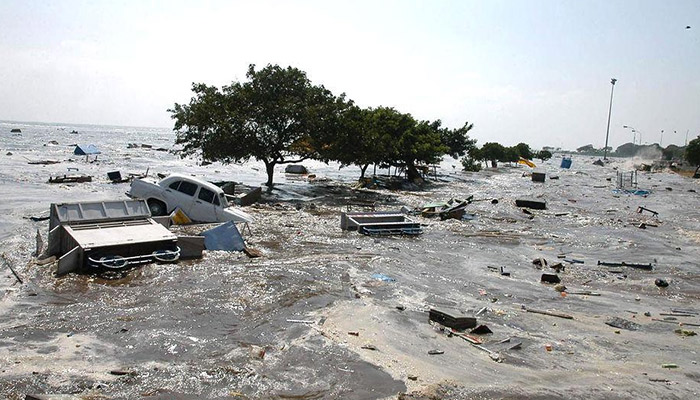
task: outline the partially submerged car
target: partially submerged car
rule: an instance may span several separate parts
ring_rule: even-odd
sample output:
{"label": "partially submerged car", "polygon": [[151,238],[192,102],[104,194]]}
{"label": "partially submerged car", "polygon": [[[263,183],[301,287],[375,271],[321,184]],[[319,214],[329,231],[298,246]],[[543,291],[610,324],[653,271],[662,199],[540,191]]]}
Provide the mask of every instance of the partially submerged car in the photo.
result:
{"label": "partially submerged car", "polygon": [[211,183],[194,177],[181,174],[174,173],[160,180],[148,177],[134,180],[127,195],[132,198],[142,199],[146,201],[153,216],[161,216],[168,215],[178,208],[184,212],[192,221],[201,222],[252,222],[252,217],[246,213],[229,205],[225,194],[222,189]]}

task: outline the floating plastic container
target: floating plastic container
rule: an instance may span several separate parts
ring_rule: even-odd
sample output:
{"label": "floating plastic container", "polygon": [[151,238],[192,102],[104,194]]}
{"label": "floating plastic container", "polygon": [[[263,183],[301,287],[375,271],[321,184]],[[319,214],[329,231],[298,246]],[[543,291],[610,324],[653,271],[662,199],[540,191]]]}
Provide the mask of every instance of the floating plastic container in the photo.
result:
{"label": "floating plastic container", "polygon": [[571,167],[572,163],[572,162],[571,158],[565,157],[563,157],[561,163],[561,168],[569,169]]}

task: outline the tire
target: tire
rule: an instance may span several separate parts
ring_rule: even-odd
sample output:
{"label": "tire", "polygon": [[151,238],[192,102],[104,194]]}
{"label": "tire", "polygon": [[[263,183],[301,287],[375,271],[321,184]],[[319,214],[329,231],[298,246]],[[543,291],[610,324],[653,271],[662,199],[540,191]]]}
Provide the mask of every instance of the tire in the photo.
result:
{"label": "tire", "polygon": [[166,205],[161,201],[153,199],[152,199],[147,202],[150,211],[152,216],[163,216],[167,214],[167,212]]}

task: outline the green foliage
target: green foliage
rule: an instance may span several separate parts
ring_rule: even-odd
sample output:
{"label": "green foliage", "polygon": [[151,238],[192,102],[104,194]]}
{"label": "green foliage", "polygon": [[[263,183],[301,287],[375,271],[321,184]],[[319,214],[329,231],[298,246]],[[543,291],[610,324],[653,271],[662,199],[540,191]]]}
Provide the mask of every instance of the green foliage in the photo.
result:
{"label": "green foliage", "polygon": [[441,123],[439,120],[434,122],[426,121],[416,122],[410,115],[406,114],[406,124],[413,120],[413,126],[405,130],[398,140],[397,150],[393,164],[406,168],[407,176],[409,180],[414,180],[421,177],[416,168],[417,163],[433,164],[438,162],[443,155],[449,150],[447,146],[441,143],[440,128]]}
{"label": "green foliage", "polygon": [[685,151],[685,147],[681,147],[672,144],[663,149],[662,153],[664,159],[669,161],[674,160],[680,160],[684,158]]}
{"label": "green foliage", "polygon": [[505,147],[498,143],[492,142],[487,142],[481,147],[480,154],[483,160],[487,160],[492,162],[499,161],[503,161],[506,157],[506,151]]}
{"label": "green foliage", "polygon": [[282,68],[277,65],[268,65],[257,72],[254,65],[250,65],[247,74],[247,82],[235,82],[220,89],[202,84],[193,84],[192,90],[195,94],[187,105],[176,104],[169,111],[175,121],[176,143],[183,144],[183,155],[199,153],[205,160],[220,161],[225,163],[244,161],[252,158],[265,162],[268,178],[267,185],[272,186],[275,165],[296,162],[309,158],[323,158],[319,150],[324,141],[335,134],[340,129],[342,112],[349,106],[342,96],[336,97],[322,86],[313,86],[304,72],[292,67]]}
{"label": "green foliage", "polygon": [[686,147],[685,154],[685,159],[691,164],[697,166],[696,171],[696,175],[700,167],[700,135],[697,138],[690,141]]}
{"label": "green foliage", "polygon": [[541,150],[536,153],[535,158],[541,159],[542,161],[546,161],[552,158],[552,153],[548,150]]}
{"label": "green foliage", "polygon": [[400,113],[392,108],[361,109],[341,95],[337,97],[322,86],[313,85],[302,71],[292,67],[282,68],[277,65],[268,65],[257,72],[254,65],[250,65],[244,82],[235,82],[221,88],[199,84],[192,85],[193,96],[188,104],[176,104],[169,111],[175,121],[176,143],[182,145],[182,156],[197,154],[207,161],[244,162],[252,158],[264,162],[268,176],[267,185],[272,186],[275,165],[302,161],[310,158],[325,161],[335,160],[344,165],[359,165],[362,178],[370,164],[388,165],[405,168],[410,179],[419,178],[416,165],[437,163],[446,153],[456,158],[475,148],[475,140],[469,139],[468,133],[474,126],[466,122],[461,128],[452,130],[441,126],[441,121],[417,121],[409,114]]}
{"label": "green foliage", "polygon": [[[529,160],[533,158],[533,154],[531,149],[530,149],[529,145],[526,144],[522,142],[513,147],[518,157],[521,157],[525,159]],[[513,161],[517,161],[517,158],[516,160]]]}
{"label": "green foliage", "polygon": [[460,159],[464,171],[477,172],[481,170],[481,163],[477,161],[473,158],[468,156],[466,156]]}
{"label": "green foliage", "polygon": [[500,159],[500,161],[505,162],[516,162],[520,159],[518,148],[515,146],[511,147],[507,147],[505,148],[505,152],[502,159]]}
{"label": "green foliage", "polygon": [[467,154],[470,149],[475,147],[476,139],[469,139],[468,132],[473,128],[473,124],[467,122],[460,128],[451,130],[444,128],[440,130],[442,144],[448,148],[447,154],[456,159]]}
{"label": "green foliage", "polygon": [[637,145],[632,143],[625,143],[625,144],[618,146],[615,151],[616,156],[623,157],[632,157],[636,155],[642,146]]}

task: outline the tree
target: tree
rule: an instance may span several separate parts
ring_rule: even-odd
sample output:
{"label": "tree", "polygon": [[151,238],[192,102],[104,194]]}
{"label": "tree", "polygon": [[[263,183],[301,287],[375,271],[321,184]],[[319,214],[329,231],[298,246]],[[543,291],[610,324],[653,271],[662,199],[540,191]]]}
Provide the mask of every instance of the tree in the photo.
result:
{"label": "tree", "polygon": [[634,157],[642,146],[637,145],[633,143],[625,143],[625,144],[618,146],[615,151],[615,155],[619,157]]}
{"label": "tree", "polygon": [[441,121],[429,122],[431,121],[423,121],[417,122],[408,114],[403,114],[403,124],[409,128],[403,130],[396,147],[396,152],[394,156],[394,165],[406,168],[407,178],[412,181],[419,180],[421,176],[416,167],[416,163],[421,163],[432,164],[438,162],[443,155],[447,153],[448,147],[441,142],[440,129]]}
{"label": "tree", "polygon": [[338,98],[322,86],[313,86],[303,71],[292,67],[282,68],[277,65],[268,65],[259,71],[251,64],[246,75],[248,82],[234,82],[220,89],[202,84],[193,84],[194,95],[188,104],[175,104],[170,111],[175,122],[174,129],[177,133],[176,143],[183,145],[182,155],[200,154],[204,160],[227,163],[246,161],[251,158],[261,161],[265,164],[267,176],[266,185],[271,188],[273,184],[274,167],[279,164],[300,162],[309,158],[323,158],[320,147],[341,128],[341,115],[351,104],[346,101],[343,94]]}
{"label": "tree", "polygon": [[696,171],[695,169],[694,177],[698,177],[698,171],[700,171],[700,135],[697,138],[690,141],[686,147],[685,154],[685,159],[692,165],[696,166]]}
{"label": "tree", "polygon": [[674,160],[679,160],[684,158],[685,147],[680,147],[676,145],[671,144],[665,148],[662,152],[664,159],[669,161]]}
{"label": "tree", "polygon": [[505,150],[503,156],[500,160],[500,161],[505,162],[516,162],[519,160],[520,156],[519,149],[515,146],[511,146],[513,147],[505,147],[504,150]]}
{"label": "tree", "polygon": [[392,108],[384,107],[373,109],[362,109],[356,106],[351,106],[342,114],[341,121],[342,127],[334,137],[327,138],[327,143],[321,148],[325,158],[337,161],[344,165],[356,165],[360,167],[361,173],[360,179],[364,178],[367,167],[372,164],[382,164],[395,165],[398,157],[397,142],[404,132],[412,127],[415,123],[410,116],[400,113]]}
{"label": "tree", "polygon": [[466,122],[461,128],[455,129],[450,129],[444,128],[440,130],[441,141],[448,149],[447,154],[456,159],[463,156],[468,153],[469,150],[475,147],[476,139],[469,139],[468,132],[473,128],[473,124]]}
{"label": "tree", "polygon": [[480,151],[482,157],[485,160],[491,161],[493,168],[497,167],[497,161],[503,160],[506,155],[506,151],[505,147],[498,143],[492,142],[486,142],[482,147]]}
{"label": "tree", "polygon": [[546,161],[552,158],[552,153],[548,150],[543,150],[545,149],[541,150],[534,156],[537,158],[543,160],[541,161]]}
{"label": "tree", "polygon": [[529,160],[533,158],[533,154],[531,149],[530,148],[528,144],[522,142],[513,147],[519,157]]}

